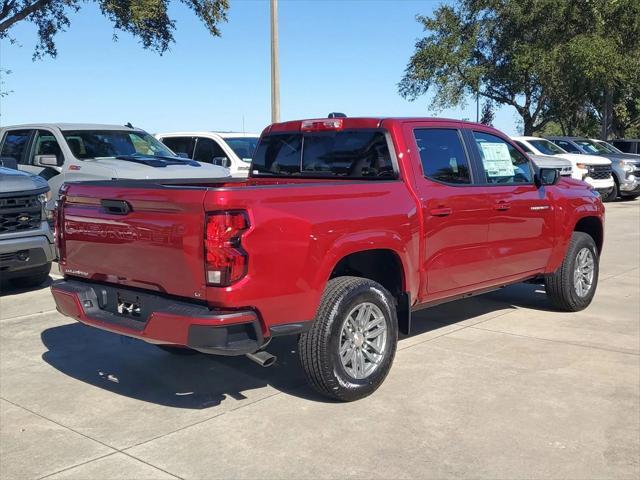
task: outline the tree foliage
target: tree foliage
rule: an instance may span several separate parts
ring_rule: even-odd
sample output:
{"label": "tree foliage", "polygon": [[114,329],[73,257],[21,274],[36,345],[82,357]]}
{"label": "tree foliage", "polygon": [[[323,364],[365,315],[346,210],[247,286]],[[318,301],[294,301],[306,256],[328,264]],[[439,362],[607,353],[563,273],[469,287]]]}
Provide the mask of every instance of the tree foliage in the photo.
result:
{"label": "tree foliage", "polygon": [[[37,27],[38,42],[34,52],[34,59],[48,55],[53,57],[57,55],[55,40],[56,34],[67,29],[70,25],[70,15],[80,9],[84,4],[92,2],[98,5],[102,13],[113,25],[116,30],[127,32],[138,38],[144,48],[164,53],[173,41],[173,33],[175,29],[175,21],[170,18],[168,11],[170,0],[0,0],[0,38],[9,37],[11,27],[20,22],[31,22]],[[228,0],[178,0],[190,8],[203,23],[212,36],[220,36],[219,23],[226,21],[226,12],[228,8]]]}
{"label": "tree foliage", "polygon": [[546,124],[553,121],[568,130],[576,130],[604,117],[607,95],[614,108],[614,121],[633,126],[637,113],[640,64],[640,0],[461,0],[457,4],[440,6],[430,17],[418,16],[427,34],[418,41],[399,86],[400,94],[412,101],[428,92],[434,94],[430,107],[436,110],[463,104],[468,97],[477,93],[496,104],[513,106],[521,117],[524,133],[528,135],[544,129]]}

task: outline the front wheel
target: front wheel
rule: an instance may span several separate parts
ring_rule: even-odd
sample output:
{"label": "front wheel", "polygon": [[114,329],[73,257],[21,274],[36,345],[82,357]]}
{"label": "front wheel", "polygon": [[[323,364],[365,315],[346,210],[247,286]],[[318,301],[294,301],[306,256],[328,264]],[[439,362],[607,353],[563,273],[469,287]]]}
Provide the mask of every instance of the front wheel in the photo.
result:
{"label": "front wheel", "polygon": [[608,194],[603,197],[603,201],[606,202],[612,202],[616,200],[618,198],[619,194],[619,190],[618,186],[617,181],[614,181],[614,185],[612,189]]}
{"label": "front wheel", "polygon": [[299,356],[309,382],[320,394],[343,401],[354,401],[370,395],[382,384],[390,369],[395,355],[398,335],[396,308],[390,293],[378,283],[365,278],[344,276],[332,279],[328,282],[311,329],[299,337]]}
{"label": "front wheel", "polygon": [[555,272],[547,276],[545,283],[547,294],[554,306],[565,311],[578,311],[587,307],[593,299],[597,285],[599,270],[599,257],[597,248],[593,239],[590,235],[582,232],[574,232],[562,264]]}

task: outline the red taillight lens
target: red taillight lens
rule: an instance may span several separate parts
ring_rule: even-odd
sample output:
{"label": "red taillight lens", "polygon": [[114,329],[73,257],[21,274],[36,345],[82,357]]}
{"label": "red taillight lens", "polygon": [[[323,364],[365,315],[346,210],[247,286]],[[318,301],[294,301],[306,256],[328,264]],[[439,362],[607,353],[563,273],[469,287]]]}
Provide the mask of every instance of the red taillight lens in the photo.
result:
{"label": "red taillight lens", "polygon": [[221,212],[209,214],[207,218],[205,237],[206,271],[206,280],[207,284],[218,286],[227,286],[239,280],[246,274],[247,266],[247,256],[240,246],[241,236],[250,226],[245,212]]}

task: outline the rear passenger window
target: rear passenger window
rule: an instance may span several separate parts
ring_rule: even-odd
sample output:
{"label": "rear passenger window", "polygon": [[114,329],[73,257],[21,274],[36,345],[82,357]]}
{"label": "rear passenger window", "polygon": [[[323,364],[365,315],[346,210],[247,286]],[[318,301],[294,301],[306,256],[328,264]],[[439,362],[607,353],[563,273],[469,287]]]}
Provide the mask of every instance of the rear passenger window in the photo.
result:
{"label": "rear passenger window", "polygon": [[474,131],[473,134],[477,145],[484,169],[487,183],[494,184],[509,184],[532,183],[532,171],[530,165],[529,160],[516,149],[513,145],[494,135]]}
{"label": "rear passenger window", "polygon": [[447,183],[462,184],[472,183],[468,161],[458,129],[414,129],[414,135],[419,151],[424,176],[430,179]]}
{"label": "rear passenger window", "polygon": [[31,134],[32,130],[14,130],[6,133],[0,154],[1,157],[13,159],[19,164],[27,164],[29,159],[26,154],[26,150]]}

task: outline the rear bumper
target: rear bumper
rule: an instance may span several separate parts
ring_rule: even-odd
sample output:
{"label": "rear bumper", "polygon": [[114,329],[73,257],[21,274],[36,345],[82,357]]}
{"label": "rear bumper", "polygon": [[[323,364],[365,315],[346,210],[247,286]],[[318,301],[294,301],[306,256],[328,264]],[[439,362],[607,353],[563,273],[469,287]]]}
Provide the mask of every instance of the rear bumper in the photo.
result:
{"label": "rear bumper", "polygon": [[[203,305],[181,301],[164,295],[129,289],[124,289],[104,284],[66,279],[56,281],[52,284],[51,289],[58,311],[85,324],[108,331],[140,339],[153,344],[176,345],[185,346],[205,353],[223,355],[241,355],[257,351],[264,343],[261,326],[256,313],[250,310],[234,311],[221,311],[211,310]],[[133,304],[140,306],[138,314],[127,314],[122,312],[122,304]]]}

